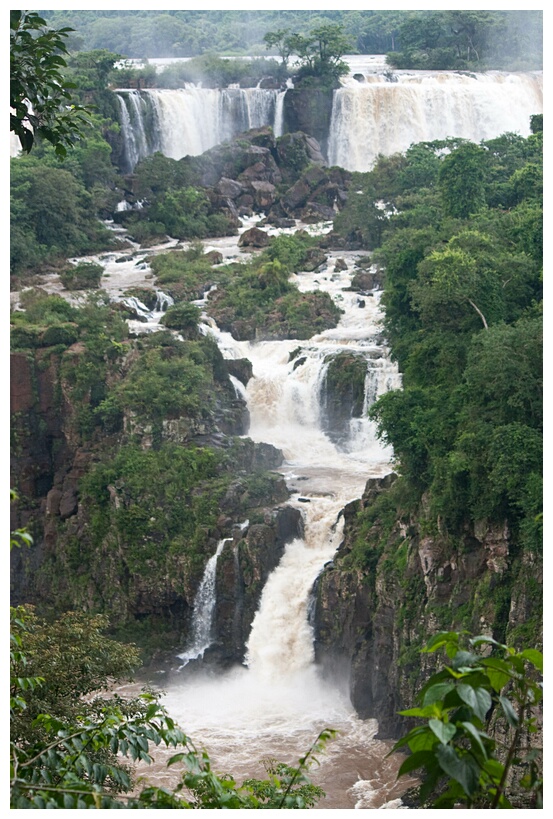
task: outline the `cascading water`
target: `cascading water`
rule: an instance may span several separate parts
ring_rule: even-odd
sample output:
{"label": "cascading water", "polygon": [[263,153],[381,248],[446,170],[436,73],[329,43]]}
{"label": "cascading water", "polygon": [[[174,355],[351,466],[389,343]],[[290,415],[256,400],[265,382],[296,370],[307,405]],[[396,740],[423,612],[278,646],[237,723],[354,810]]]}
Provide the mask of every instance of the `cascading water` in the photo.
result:
{"label": "cascading water", "polygon": [[263,774],[256,761],[270,755],[290,762],[302,755],[321,729],[332,726],[340,731],[338,739],[332,742],[315,779],[329,794],[321,807],[354,807],[362,797],[365,805],[380,806],[401,793],[394,784],[395,764],[383,759],[390,746],[375,740],[376,722],[359,720],[339,682],[322,680],[314,663],[313,634],[307,611],[314,582],[341,542],[343,523],[340,513],[347,502],[361,495],[368,477],[389,473],[391,452],[379,445],[371,422],[366,417],[351,426],[349,446],[338,449],[322,431],[320,423],[320,388],[329,357],[346,350],[365,358],[374,397],[389,387],[400,387],[400,375],[381,344],[379,293],[365,297],[365,307],[359,307],[359,294],[349,291],[354,257],[350,257],[347,271],[336,270],[331,262],[326,270],[294,276],[301,290],[325,289],[345,311],[338,326],[306,341],[237,342],[227,333],[222,333],[204,313],[204,331],[213,334],[226,358],[250,358],[254,376],[241,391],[246,396],[252,424],[247,435],[257,441],[270,443],[283,450],[286,461],[281,468],[292,494],[290,504],[303,511],[306,538],[293,540],[265,585],[247,644],[246,665],[216,676],[171,677],[166,684],[166,707],[196,740],[205,744],[218,769],[231,771],[237,778]]}
{"label": "cascading water", "polygon": [[192,622],[192,635],[189,645],[184,652],[178,655],[182,662],[181,668],[185,667],[190,661],[203,658],[205,652],[212,642],[212,631],[213,615],[216,601],[215,590],[217,561],[226,543],[233,540],[225,538],[219,541],[216,551],[206,564],[203,577],[197,592],[193,607]]}
{"label": "cascading water", "polygon": [[345,86],[335,92],[334,97],[329,139],[329,165],[338,165],[352,171],[366,171],[371,168],[378,154],[388,155],[406,150],[413,143],[457,136],[477,142],[490,139],[506,132],[516,132],[524,136],[529,134],[530,116],[541,112],[543,107],[542,72],[511,74],[496,71],[474,74],[455,72],[398,71],[366,75],[364,83],[350,79]]}
{"label": "cascading water", "polygon": [[[277,101],[283,93],[272,89],[241,88],[211,89],[189,85],[185,88],[174,90],[148,89],[139,91],[122,89],[116,92],[121,110],[121,125],[128,169],[132,170],[139,160],[158,150],[172,159],[179,159],[187,155],[198,155],[220,143],[231,139],[239,133],[266,125],[282,130],[282,107],[277,112]],[[278,113],[280,124],[276,122]]]}
{"label": "cascading water", "polygon": [[[329,165],[338,165],[352,171],[368,171],[379,153],[386,155],[405,150],[414,142],[460,137],[480,142],[510,131],[528,136],[530,116],[543,110],[542,72],[511,73],[495,71],[480,73],[376,70],[363,64],[363,83],[348,77],[341,88],[334,92],[328,151]],[[145,89],[140,91],[120,89],[117,93],[121,110],[121,124],[125,150],[127,170],[132,170],[139,160],[158,150],[175,160],[187,155],[197,155],[249,129],[268,125],[272,126],[276,136],[284,134],[284,91],[256,88],[209,89],[190,85],[178,90]]]}
{"label": "cascading water", "polygon": [[[304,754],[321,729],[331,727],[339,731],[311,778],[328,793],[320,808],[392,807],[405,786],[394,783],[399,761],[385,758],[392,744],[375,740],[377,721],[358,719],[341,681],[321,679],[313,659],[313,635],[308,616],[314,581],[340,544],[343,521],[340,513],[347,502],[361,495],[367,479],[389,472],[391,452],[377,442],[371,422],[365,417],[352,420],[348,443],[338,449],[321,430],[320,391],[329,358],[346,350],[366,360],[366,406],[387,389],[400,386],[400,377],[381,342],[379,292],[362,298],[350,289],[355,254],[340,253],[347,258],[348,270],[338,271],[331,260],[325,270],[293,276],[300,290],[325,289],[344,311],[338,326],[306,341],[236,342],[229,334],[220,332],[204,312],[202,330],[213,335],[226,358],[250,358],[254,375],[246,388],[235,379],[236,392],[246,398],[251,418],[250,438],[282,448],[286,460],[281,470],[292,493],[290,504],[303,511],[306,537],[289,543],[278,567],[269,577],[247,642],[247,664],[218,675],[180,672],[168,678],[164,686],[168,711],[195,741],[208,749],[216,770],[232,772],[238,780],[265,774],[259,760],[270,757],[293,763]],[[172,242],[146,251],[136,247],[134,257],[126,259],[113,254],[87,258],[105,266],[104,286],[114,300],[122,301],[129,287],[151,287],[146,255],[168,249]],[[195,617],[203,626],[199,626],[181,660],[201,655],[211,640],[210,628],[217,555],[206,568],[205,593],[199,594]],[[133,296],[133,307],[147,322],[128,321],[136,333],[156,329],[164,294],[153,312]],[[170,751],[156,750],[156,764],[143,772],[161,784],[171,784],[172,770],[164,767]],[[206,250],[217,249],[230,259],[237,254],[236,237],[213,240]],[[206,311],[210,302],[204,298],[197,303]],[[59,284],[53,280],[50,285],[54,293]]]}

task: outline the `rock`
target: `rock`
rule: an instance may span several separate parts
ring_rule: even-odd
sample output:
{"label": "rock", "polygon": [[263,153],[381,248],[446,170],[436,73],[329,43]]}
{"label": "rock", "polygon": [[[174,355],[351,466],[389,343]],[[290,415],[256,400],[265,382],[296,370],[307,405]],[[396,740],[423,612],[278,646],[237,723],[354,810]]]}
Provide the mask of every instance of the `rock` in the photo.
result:
{"label": "rock", "polygon": [[224,259],[223,254],[216,250],[212,250],[204,254],[203,258],[208,261],[212,265],[217,265],[223,263]]}
{"label": "rock", "polygon": [[35,400],[35,394],[33,384],[34,367],[32,362],[25,353],[11,353],[10,373],[11,372],[10,388],[11,392],[11,413],[20,413],[27,412],[33,407]]}
{"label": "rock", "polygon": [[257,210],[264,211],[269,210],[275,200],[276,187],[271,183],[266,181],[252,181],[250,184],[250,188],[253,192],[255,205]]}
{"label": "rock", "polygon": [[291,188],[287,190],[281,199],[280,204],[284,212],[289,215],[292,215],[295,210],[306,203],[311,190],[306,181],[302,178],[295,183]]}
{"label": "rock", "polygon": [[285,129],[290,132],[302,132],[314,138],[321,147],[322,154],[326,153],[332,111],[333,97],[333,89],[300,88],[296,86],[288,90],[284,98],[284,115]]}
{"label": "rock", "polygon": [[351,290],[353,290],[367,295],[375,289],[379,289],[382,285],[382,275],[380,271],[369,271],[361,270],[354,273],[351,283]]}
{"label": "rock", "polygon": [[300,219],[306,223],[311,224],[323,221],[331,221],[334,219],[335,213],[334,209],[330,206],[309,201],[301,212]]}
{"label": "rock", "polygon": [[232,179],[222,177],[216,185],[216,191],[222,195],[222,196],[234,199],[238,198],[244,191],[244,187],[238,182]]}
{"label": "rock", "polygon": [[312,272],[327,262],[328,258],[324,251],[316,247],[310,249],[306,254],[306,258],[303,267],[304,271],[308,272]]}
{"label": "rock", "polygon": [[287,218],[280,218],[276,217],[270,219],[270,224],[277,228],[291,228],[295,227],[296,223],[295,219]]}
{"label": "rock", "polygon": [[335,261],[334,267],[335,271],[340,272],[346,270],[347,270],[348,266],[346,262],[343,258],[337,258]]}
{"label": "rock", "polygon": [[225,545],[217,564],[216,585],[216,605],[214,615],[214,629],[216,636],[215,658],[225,665],[242,661],[245,655],[247,638],[267,579],[281,559],[286,543],[303,535],[303,524],[300,512],[290,507],[279,507],[265,516],[265,522],[251,525],[244,537]]}
{"label": "rock", "polygon": [[246,386],[248,382],[253,376],[253,370],[251,361],[246,358],[240,359],[229,359],[225,361],[229,374],[236,378]]}
{"label": "rock", "polygon": [[241,235],[238,241],[238,247],[248,247],[261,248],[269,246],[270,239],[269,235],[265,232],[256,227],[252,227]]}

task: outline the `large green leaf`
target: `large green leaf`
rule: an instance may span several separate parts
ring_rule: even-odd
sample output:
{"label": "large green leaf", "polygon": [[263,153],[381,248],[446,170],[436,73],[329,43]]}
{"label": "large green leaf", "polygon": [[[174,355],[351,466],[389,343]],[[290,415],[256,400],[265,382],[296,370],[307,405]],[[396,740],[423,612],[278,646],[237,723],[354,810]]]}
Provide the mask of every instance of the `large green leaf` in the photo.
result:
{"label": "large green leaf", "polygon": [[529,661],[535,668],[541,672],[543,672],[543,657],[542,653],[535,649],[526,649],[520,653],[520,656]]}
{"label": "large green leaf", "polygon": [[446,695],[456,687],[452,680],[451,682],[441,682],[434,685],[427,689],[424,695],[423,706],[427,706],[437,702],[443,700]]}
{"label": "large green leaf", "polygon": [[483,723],[485,721],[486,715],[492,704],[491,696],[487,690],[480,687],[476,688],[464,683],[460,683],[457,687],[458,694],[462,701],[466,703],[474,712]]}
{"label": "large green leaf", "polygon": [[449,776],[456,780],[460,784],[467,795],[471,797],[477,792],[479,780],[480,772],[478,765],[472,758],[466,755],[460,756],[451,745],[439,745],[436,750],[436,755],[443,771]]}
{"label": "large green leaf", "polygon": [[517,714],[514,709],[509,699],[502,696],[498,698],[503,711],[508,723],[512,727],[517,727],[519,723],[519,719]]}
{"label": "large green leaf", "polygon": [[456,735],[456,726],[450,723],[445,723],[437,719],[431,719],[429,722],[429,726],[431,730],[444,746]]}

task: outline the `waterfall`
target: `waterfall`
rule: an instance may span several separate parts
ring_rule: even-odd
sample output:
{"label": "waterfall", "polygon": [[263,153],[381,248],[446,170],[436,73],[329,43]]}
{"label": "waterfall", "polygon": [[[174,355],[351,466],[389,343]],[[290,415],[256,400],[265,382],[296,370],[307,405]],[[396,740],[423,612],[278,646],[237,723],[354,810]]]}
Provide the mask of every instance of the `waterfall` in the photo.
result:
{"label": "waterfall", "polygon": [[[335,91],[329,132],[328,165],[338,165],[352,171],[365,171],[371,168],[378,154],[388,155],[405,150],[413,143],[459,136],[479,143],[509,131],[529,135],[529,116],[543,111],[542,72],[511,73],[494,71],[484,73],[421,71],[371,71],[368,67],[364,83],[348,78],[342,88]],[[175,159],[188,155],[197,155],[252,128],[271,125],[277,137],[284,132],[284,91],[255,88],[209,89],[190,84],[181,89],[116,90],[119,101],[127,170],[132,170],[139,160],[157,151]]]}
{"label": "waterfall", "polygon": [[342,88],[335,90],[329,138],[329,164],[341,166],[352,171],[368,171],[379,154],[387,155],[404,151],[413,143],[455,137],[465,138],[477,142],[490,139],[506,132],[514,132],[528,136],[530,116],[543,111],[542,73],[538,72],[514,74],[496,71],[474,74],[455,72],[399,71],[367,75],[362,83],[351,80]]}
{"label": "waterfall", "polygon": [[[347,447],[337,448],[321,428],[320,385],[331,356],[348,351],[364,359],[367,367],[365,406],[384,390],[401,386],[400,375],[382,343],[380,293],[364,297],[365,307],[359,307],[359,294],[350,291],[356,253],[339,252],[347,260],[347,270],[337,270],[332,259],[316,273],[301,273],[292,277],[301,291],[324,289],[344,311],[338,326],[304,341],[294,340],[254,342],[236,341],[204,314],[203,332],[213,335],[226,359],[249,358],[254,372],[246,387],[232,383],[247,400],[251,421],[248,437],[281,448],[286,460],[280,468],[291,493],[289,504],[303,512],[305,536],[287,543],[283,556],[265,584],[247,643],[246,664],[216,675],[174,676],[165,687],[167,707],[192,736],[202,740],[219,770],[230,770],[236,777],[264,775],[254,761],[269,756],[290,761],[303,755],[319,731],[328,726],[340,731],[314,778],[330,794],[323,807],[354,808],[369,787],[374,792],[373,807],[383,806],[402,792],[395,780],[398,762],[385,759],[390,746],[375,740],[376,722],[357,718],[343,684],[321,678],[314,660],[313,634],[309,613],[314,583],[342,541],[344,521],[341,511],[349,501],[361,496],[368,478],[388,474],[392,452],[378,441],[373,423],[363,417],[351,428]],[[357,779],[367,784],[354,790]],[[209,300],[203,309],[209,314]]]}
{"label": "waterfall", "polygon": [[174,90],[150,89],[138,91],[121,89],[116,91],[121,111],[121,125],[128,169],[132,169],[139,160],[157,151],[173,159],[179,159],[187,155],[198,155],[220,143],[231,139],[241,132],[267,125],[275,126],[278,91],[271,89],[250,88],[246,89],[234,88],[219,89],[201,88],[190,84],[185,88]]}
{"label": "waterfall", "polygon": [[198,589],[194,603],[192,618],[192,634],[189,646],[184,652],[178,655],[183,662],[181,668],[185,666],[192,660],[201,659],[212,642],[212,626],[213,616],[216,600],[215,588],[217,561],[226,543],[233,539],[223,539],[219,541],[215,554],[207,562],[202,580]]}
{"label": "waterfall", "polygon": [[284,132],[284,101],[286,90],[278,93],[275,105],[275,110],[274,133],[276,138],[281,137]]}

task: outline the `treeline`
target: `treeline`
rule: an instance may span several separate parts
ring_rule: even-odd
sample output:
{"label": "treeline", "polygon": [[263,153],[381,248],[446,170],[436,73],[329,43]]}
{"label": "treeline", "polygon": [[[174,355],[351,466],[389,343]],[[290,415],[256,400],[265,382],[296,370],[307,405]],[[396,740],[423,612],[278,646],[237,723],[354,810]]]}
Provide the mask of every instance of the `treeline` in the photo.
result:
{"label": "treeline", "polygon": [[542,11],[359,11],[355,10],[309,11],[224,11],[220,10],[200,11],[100,11],[66,10],[42,12],[53,27],[69,25],[75,29],[69,40],[71,50],[107,49],[130,58],[156,58],[191,57],[213,52],[229,55],[261,55],[266,53],[264,38],[269,31],[286,29],[307,37],[312,29],[329,25],[341,25],[351,45],[351,53],[390,54],[389,63],[399,68],[501,68],[513,70],[542,68]]}
{"label": "treeline", "polygon": [[[508,526],[513,560],[524,552],[538,559],[541,552],[542,444],[542,115],[532,117],[532,135],[526,139],[509,133],[479,145],[459,139],[413,145],[405,154],[382,158],[370,173],[358,176],[357,187],[363,193],[351,199],[334,223],[340,231],[374,249],[374,259],[385,268],[385,331],[403,375],[403,389],[382,395],[371,411],[385,440],[393,446],[401,477],[393,489],[399,508],[417,510],[420,525],[429,532],[449,536],[453,544],[469,524],[476,527],[479,521]],[[528,622],[520,626],[521,636],[539,640],[540,600],[534,600]],[[508,610],[498,611],[498,633],[507,626]],[[386,202],[384,209],[373,204],[380,200]]]}

